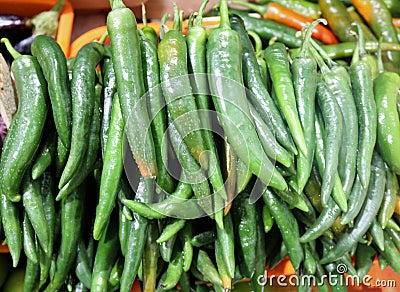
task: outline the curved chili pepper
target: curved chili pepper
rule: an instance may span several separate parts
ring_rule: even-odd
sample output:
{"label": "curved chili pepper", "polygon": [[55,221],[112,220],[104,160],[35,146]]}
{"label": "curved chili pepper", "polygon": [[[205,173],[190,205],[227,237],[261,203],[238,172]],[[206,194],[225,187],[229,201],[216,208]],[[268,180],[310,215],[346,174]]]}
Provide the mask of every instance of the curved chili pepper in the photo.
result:
{"label": "curved chili pepper", "polygon": [[[232,3],[248,8],[257,12],[262,15],[263,18],[277,22],[298,30],[301,30],[307,23],[311,23],[313,19],[296,12],[286,7],[280,5],[276,3],[270,3],[265,6],[261,6],[245,2],[239,1],[232,1]],[[335,44],[339,42],[337,38],[332,31],[320,24],[318,24],[313,30],[312,34],[313,38],[317,39],[324,43],[329,44]]]}
{"label": "curved chili pepper", "polygon": [[[363,18],[369,26],[370,26],[377,37],[382,36],[382,40],[386,42],[399,44],[399,41],[397,37],[397,32],[395,27],[391,21],[392,17],[388,9],[383,0],[352,0],[352,3]],[[400,72],[400,52],[396,52],[388,51],[384,56],[385,69],[391,71],[396,72]]]}

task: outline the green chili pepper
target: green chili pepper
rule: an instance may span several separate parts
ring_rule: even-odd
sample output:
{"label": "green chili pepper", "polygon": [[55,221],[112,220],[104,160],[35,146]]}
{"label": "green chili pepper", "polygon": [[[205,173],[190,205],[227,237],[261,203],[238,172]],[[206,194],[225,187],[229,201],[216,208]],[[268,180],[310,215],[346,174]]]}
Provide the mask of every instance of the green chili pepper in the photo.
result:
{"label": "green chili pepper", "polygon": [[222,281],[218,272],[208,255],[205,251],[201,250],[199,250],[196,261],[195,263],[198,270],[201,274],[203,274],[206,279],[215,285],[222,285]]}
{"label": "green chili pepper", "polygon": [[40,272],[39,264],[32,261],[28,258],[26,264],[25,275],[23,283],[23,291],[26,292],[32,291],[36,291],[37,287],[38,287],[38,283]]}
{"label": "green chili pepper", "polygon": [[[229,8],[229,13],[238,15],[243,19],[245,26],[246,30],[256,32],[262,39],[266,41],[271,39],[275,39],[279,42],[282,42],[290,48],[299,48],[301,45],[301,39],[296,36],[296,30],[282,24],[272,21],[254,17],[250,16],[247,11]],[[213,10],[208,13],[211,15],[216,14],[217,16],[219,12],[217,10]]]}
{"label": "green chili pepper", "polygon": [[183,270],[185,273],[189,271],[192,262],[193,256],[193,246],[191,242],[192,238],[193,238],[192,231],[192,225],[191,221],[186,221],[185,226],[180,232],[180,237],[182,242],[183,248]]}
{"label": "green chili pepper", "polygon": [[371,174],[372,180],[368,188],[366,201],[360,214],[354,223],[354,227],[349,230],[341,237],[332,250],[331,250],[320,260],[321,264],[328,263],[340,257],[351,249],[369,228],[374,218],[377,214],[383,198],[385,182],[386,180],[383,160],[379,156],[376,152],[374,152],[371,169]]}
{"label": "green chili pepper", "polygon": [[[396,29],[391,20],[392,17],[388,8],[383,0],[372,0],[368,1],[360,0],[353,0],[352,3],[363,18],[373,31],[378,38],[381,37],[383,41],[396,44],[400,43],[397,37]],[[400,61],[400,52],[388,51],[384,56],[385,70],[391,71],[399,73],[400,71],[399,67]]]}
{"label": "green chili pepper", "polygon": [[38,263],[38,252],[37,248],[35,244],[35,232],[29,219],[28,214],[24,212],[22,224],[22,236],[24,252],[31,265],[34,264]]}
{"label": "green chili pepper", "polygon": [[377,111],[373,88],[372,70],[368,61],[364,59],[359,59],[358,54],[354,54],[351,66],[350,67],[350,77],[353,95],[356,105],[357,111],[359,118],[359,136],[357,160],[357,172],[364,188],[368,187],[372,154],[375,146],[377,126]]}
{"label": "green chili pepper", "polygon": [[14,60],[11,66],[11,70],[15,79],[16,89],[18,97],[18,109],[13,118],[13,121],[9,128],[3,145],[0,163],[1,189],[8,199],[12,201],[18,201],[22,198],[19,194],[20,185],[24,175],[32,160],[38,148],[46,118],[48,108],[47,101],[48,95],[46,82],[37,60],[34,56],[21,55],[14,49],[8,40],[3,38],[1,42],[5,43],[8,50],[13,56]]}
{"label": "green chili pepper", "polygon": [[[279,189],[286,189],[287,185],[283,178],[276,172],[272,172],[273,168],[268,158],[264,153],[253,124],[251,120],[244,88],[242,81],[243,80],[241,70],[230,70],[231,67],[241,68],[241,48],[239,35],[234,31],[230,29],[227,5],[226,1],[222,1],[220,6],[221,10],[221,24],[219,28],[214,30],[210,33],[207,45],[207,63],[209,75],[209,82],[214,104],[219,118],[229,142],[240,159],[247,165],[254,174],[258,175],[263,182]],[[243,146],[245,142],[246,147]]]}
{"label": "green chili pepper", "polygon": [[[100,103],[102,88],[101,84],[95,84],[94,91],[95,95],[93,98],[93,110],[89,128],[89,136],[87,137],[86,152],[83,157],[82,161],[79,162],[80,166],[80,171],[74,173],[70,180],[61,188],[55,200],[60,200],[67,196],[82,183],[91,172],[92,172],[96,165],[98,151],[100,146]],[[69,156],[71,158],[72,149]],[[72,158],[73,162],[76,158]]]}
{"label": "green chili pepper", "polygon": [[46,292],[58,290],[64,282],[73,264],[77,254],[77,248],[79,240],[82,235],[81,231],[82,231],[84,207],[84,203],[86,194],[86,187],[84,183],[76,189],[66,198],[61,203],[61,241],[54,269],[54,275],[45,290]]}
{"label": "green chili pepper", "polygon": [[299,117],[291,74],[285,46],[281,43],[275,43],[267,47],[264,55],[266,59],[276,96],[279,107],[285,118],[290,130],[295,143],[299,150],[305,155],[307,155],[307,149],[301,124]]}
{"label": "green chili pepper", "polygon": [[89,289],[91,287],[92,279],[92,269],[88,253],[86,249],[85,243],[83,238],[81,238],[78,244],[76,260],[75,273],[80,282],[84,285],[84,287]]}
{"label": "green chili pepper", "polygon": [[166,278],[161,282],[160,288],[166,290],[173,289],[171,288],[175,287],[179,280],[183,272],[182,259],[182,253],[181,246],[177,244],[175,244],[171,259],[168,265]]}
{"label": "green chili pepper", "polygon": [[[357,41],[349,41],[345,42],[342,42],[338,44],[330,45],[321,45],[321,47],[331,59],[342,59],[353,56],[355,50],[357,45]],[[391,43],[384,42],[380,44],[382,51],[400,51],[400,45]],[[379,42],[375,41],[366,41],[365,44],[366,51],[369,53],[374,53],[378,51]],[[292,57],[297,55],[300,49],[298,48],[294,48],[289,50],[289,52]]]}
{"label": "green chili pepper", "polygon": [[369,271],[373,264],[373,261],[376,255],[376,253],[375,249],[371,246],[364,244],[358,244],[357,247],[355,259],[356,259],[355,266],[359,279],[362,279]]}
{"label": "green chili pepper", "polygon": [[198,12],[194,20],[194,24],[189,30],[186,37],[186,41],[188,50],[188,61],[189,73],[192,74],[191,78],[191,84],[193,88],[196,104],[199,111],[199,116],[203,130],[202,132],[206,149],[211,152],[209,156],[210,164],[209,178],[215,192],[224,199],[227,200],[226,196],[222,174],[219,164],[217,151],[212,133],[210,110],[209,102],[211,98],[206,94],[209,92],[207,83],[206,50],[207,34],[206,30],[202,25],[202,19],[205,8],[209,0],[204,0],[201,5]]}
{"label": "green chili pepper", "polygon": [[400,77],[397,73],[389,72],[382,72],[374,79],[373,86],[373,90],[375,101],[378,121],[377,124],[377,144],[382,157],[391,169],[398,174],[400,173],[400,165],[398,161],[395,157],[399,157],[400,153],[400,141],[398,133],[400,132],[400,125],[399,114],[396,107],[396,102],[400,85]]}
{"label": "green chili pepper", "polygon": [[[178,131],[175,127],[174,124],[170,124],[169,128],[170,140],[173,147],[177,155],[177,157],[182,166],[183,170],[183,174],[186,181],[190,184],[194,194],[197,199],[197,203],[204,211],[208,215],[212,216],[213,212],[213,205],[212,198],[210,195],[210,190],[208,182],[206,178],[200,169],[200,165],[196,161],[182,141],[183,141]],[[190,210],[185,210],[189,216],[197,216],[202,214],[196,214],[196,209],[192,209]]]}
{"label": "green chili pepper", "polygon": [[[300,239],[301,242],[306,242],[315,239],[321,235],[327,230],[331,227],[340,214],[341,210],[340,208],[333,198],[331,197],[328,202],[328,206],[322,209],[319,216],[311,226],[307,230]],[[317,117],[315,120],[316,135],[317,141],[317,145],[323,143],[322,132],[323,134],[323,126]],[[318,195],[318,186],[315,193],[315,185],[314,190],[310,193],[306,188],[306,193],[308,196],[313,195],[313,196]],[[322,152],[318,150],[314,152],[317,154]],[[339,179],[338,175],[335,176]]]}
{"label": "green chili pepper", "polygon": [[347,224],[351,222],[354,218],[356,218],[360,211],[367,195],[367,188],[364,188],[361,183],[359,176],[357,175],[350,194],[349,196],[348,205],[349,207],[347,211],[343,213],[343,215],[341,218],[341,223],[343,224]]}
{"label": "green chili pepper", "polygon": [[40,278],[40,287],[44,284],[48,276],[54,249],[54,245],[57,238],[56,227],[56,209],[55,200],[56,182],[55,178],[54,173],[51,168],[43,173],[39,179],[40,185],[40,190],[42,197],[43,206],[44,212],[48,227],[49,232],[48,247],[48,251],[47,255],[42,249],[39,250]]}
{"label": "green chili pepper", "polygon": [[185,225],[186,221],[182,219],[173,219],[165,226],[164,227],[163,231],[161,234],[157,239],[156,242],[160,244],[160,243],[168,241],[171,237],[177,234]]}
{"label": "green chili pepper", "polygon": [[397,247],[395,245],[385,231],[384,233],[384,237],[385,241],[384,242],[385,250],[380,250],[378,247],[378,250],[381,256],[382,256],[395,272],[399,273],[400,271],[400,258]]}
{"label": "green chili pepper", "polygon": [[156,47],[158,46],[158,36],[155,30],[151,27],[147,25],[146,9],[144,3],[142,3],[142,22],[144,26],[142,29],[143,32],[153,45]]}
{"label": "green chili pepper", "polygon": [[44,139],[44,143],[38,151],[37,156],[34,163],[33,162],[31,174],[33,179],[35,180],[39,178],[42,174],[52,163],[55,157],[56,145],[57,138],[56,133],[51,131],[48,136]]}
{"label": "green chili pepper", "polygon": [[232,217],[234,231],[234,235],[237,248],[236,254],[239,261],[239,267],[241,274],[245,277],[250,277],[254,271],[256,262],[257,227],[256,222],[257,216],[256,203],[249,203],[249,194],[245,191],[240,194],[234,199],[232,209]]}
{"label": "green chili pepper", "polygon": [[222,287],[225,289],[231,289],[232,285],[232,278],[230,275],[226,264],[227,264],[222,253],[221,241],[216,240],[215,243],[215,253],[216,263],[219,275],[222,281]]}
{"label": "green chili pepper", "polygon": [[[157,169],[155,153],[146,101],[142,98],[145,92],[143,72],[139,37],[135,15],[132,10],[126,7],[121,0],[113,0],[111,9],[107,17],[107,30],[110,38],[111,50],[117,85],[117,89],[120,100],[121,110],[130,149],[143,177],[155,177],[157,173]],[[142,134],[145,130],[145,135]]]}
{"label": "green chili pepper", "polygon": [[32,55],[36,57],[40,65],[48,85],[49,98],[50,98],[55,127],[56,127],[58,135],[64,146],[68,149],[70,148],[71,138],[71,123],[72,119],[71,114],[71,102],[70,87],[68,79],[68,74],[66,58],[59,44],[52,37],[44,35],[39,35],[32,41],[31,48]]}
{"label": "green chili pepper", "polygon": [[378,249],[384,250],[384,236],[383,232],[384,232],[382,228],[376,219],[374,217],[374,219],[371,224],[371,225],[368,230],[370,235],[372,236],[372,241],[380,248]]}
{"label": "green chili pepper", "polygon": [[[318,150],[324,149],[324,153],[325,165],[320,168],[320,172],[322,177],[321,196],[321,203],[323,207],[327,206],[330,197],[336,180],[337,180],[338,174],[337,165],[338,167],[339,152],[342,140],[343,130],[343,125],[342,114],[332,92],[324,81],[319,80],[317,87],[317,96],[318,104],[322,114],[325,133],[323,133],[324,148]],[[336,188],[336,190],[334,198],[336,202],[343,211],[347,211],[347,201],[343,189],[338,193]]]}
{"label": "green chili pepper", "polygon": [[296,159],[297,165],[297,183],[299,187],[299,192],[302,192],[307,182],[311,172],[313,162],[315,146],[315,141],[314,137],[315,133],[315,124],[314,120],[315,116],[315,98],[317,86],[317,64],[313,57],[309,54],[309,42],[313,28],[321,21],[319,20],[314,22],[311,26],[307,28],[299,54],[294,58],[291,67],[294,91],[296,98],[300,121],[304,132],[304,136],[307,148],[307,155],[305,155],[300,150],[300,152]]}
{"label": "green chili pepper", "polygon": [[327,65],[323,62],[318,55],[314,55],[321,69],[325,83],[332,93],[340,109],[342,115],[343,127],[342,142],[339,151],[339,157],[338,170],[339,176],[342,182],[344,193],[348,196],[353,185],[356,173],[356,164],[358,140],[359,139],[358,130],[358,122],[356,106],[354,100],[351,89],[350,81],[350,77],[346,69],[338,64],[332,61],[318,45],[313,42],[314,46],[318,51],[323,59],[329,64]]}
{"label": "green chili pepper", "polygon": [[205,245],[209,244],[215,241],[215,231],[211,230],[207,231],[205,231],[196,235],[192,238],[191,243],[194,247],[201,247]]}
{"label": "green chili pepper", "polygon": [[179,20],[177,7],[175,7],[174,29],[167,32],[161,41],[158,48],[158,57],[160,64],[160,74],[161,84],[166,102],[168,113],[170,116],[170,123],[174,125],[181,136],[185,144],[198,163],[206,170],[208,169],[208,158],[204,154],[207,149],[201,129],[201,121],[197,105],[193,95],[187,68],[187,49],[184,37],[183,37],[176,24]]}
{"label": "green chili pepper", "polygon": [[[230,22],[232,29],[238,33],[240,37],[243,49],[242,59],[243,69],[242,67],[244,83],[250,92],[249,96],[257,112],[263,120],[268,126],[273,126],[273,133],[278,141],[287,149],[297,155],[297,150],[290,136],[290,134],[275,103],[272,99],[264,83],[267,80],[264,80],[259,69],[256,56],[253,47],[246,30],[242,19],[236,15],[230,15]],[[257,125],[255,129],[259,129]]]}
{"label": "green chili pepper", "polygon": [[[146,236],[149,223],[148,220],[141,216],[134,214],[134,220],[130,222],[129,226],[128,237],[126,240],[126,247],[124,265],[123,271],[121,277],[120,287],[121,291],[125,291],[131,289],[133,283],[137,275],[141,261],[146,240]],[[144,178],[142,177],[139,183],[138,190],[135,198],[140,201],[148,204],[153,193],[153,180],[149,178]]]}
{"label": "green chili pepper", "polygon": [[268,207],[271,214],[274,218],[277,225],[281,231],[282,237],[288,251],[289,257],[295,269],[298,269],[300,265],[304,258],[303,248],[302,247],[299,240],[300,237],[298,224],[295,218],[285,203],[278,198],[270,190],[266,189],[265,190],[263,195],[267,196],[267,200],[264,201]]}
{"label": "green chili pepper", "polygon": [[[261,220],[259,216],[257,216],[256,226],[257,230],[256,248],[255,252],[256,258],[255,268],[254,272],[251,277],[251,281],[252,289],[257,292],[262,291],[264,287],[259,283],[259,277],[265,273],[266,261],[267,260],[266,255],[266,251],[265,247],[266,243],[266,238],[261,224]],[[261,211],[260,204],[258,204],[257,209],[258,213]]]}
{"label": "green chili pepper", "polygon": [[160,194],[162,190],[169,193],[173,191],[174,185],[173,179],[169,173],[167,168],[168,164],[168,145],[165,134],[166,132],[166,115],[164,105],[164,101],[160,84],[160,71],[158,59],[157,46],[154,45],[152,40],[146,37],[144,30],[140,42],[142,58],[142,65],[145,73],[144,76],[144,82],[148,104],[149,115],[151,116],[151,127],[153,135],[156,158],[158,172],[156,179],[157,183],[161,189],[156,191]]}
{"label": "green chili pepper", "polygon": [[84,159],[86,151],[88,148],[88,139],[90,135],[93,114],[95,111],[96,94],[95,89],[95,71],[96,65],[102,60],[104,53],[104,47],[98,43],[93,42],[86,45],[80,49],[74,63],[73,74],[71,84],[72,106],[72,128],[71,145],[68,159],[59,182],[59,189],[62,189],[71,179],[80,167],[82,159]]}
{"label": "green chili pepper", "polygon": [[399,188],[397,176],[391,171],[387,169],[386,172],[386,179],[385,192],[383,200],[378,215],[378,221],[382,228],[386,227],[388,222],[392,216],[394,212],[396,204],[396,197],[399,191]]}
{"label": "green chili pepper", "polygon": [[224,223],[224,228],[222,229],[217,225],[217,233],[216,240],[220,243],[222,259],[226,267],[228,275],[232,278],[234,277],[235,269],[235,253],[234,232],[233,228],[232,217],[230,213],[223,217]]}
{"label": "green chili pepper", "polygon": [[97,241],[99,239],[105,227],[113,208],[114,208],[119,185],[119,181],[123,170],[123,153],[122,155],[123,147],[123,121],[121,112],[121,108],[118,95],[114,96],[111,117],[110,126],[104,158],[102,175],[99,194],[99,202],[96,208],[96,216],[94,225],[93,236]]}
{"label": "green chili pepper", "polygon": [[271,230],[274,224],[274,220],[270,212],[269,211],[268,207],[265,205],[264,207],[263,205],[262,214],[263,224],[264,228],[264,232],[267,233]]}
{"label": "green chili pepper", "polygon": [[339,0],[318,0],[322,12],[322,16],[328,21],[329,26],[337,37],[338,37],[341,42],[353,41],[353,37],[349,33],[349,28],[351,27],[352,21],[350,16],[347,10],[345,5]]}
{"label": "green chili pepper", "polygon": [[107,142],[110,125],[113,99],[116,92],[117,91],[116,84],[115,72],[113,67],[112,58],[107,56],[108,54],[111,55],[109,47],[105,47],[105,58],[103,58],[101,69],[103,80],[102,79],[103,89],[103,103],[102,108],[103,116],[102,114],[101,132],[100,136],[101,136],[100,142],[101,146],[102,157],[104,160],[104,154],[106,150],[106,146]]}
{"label": "green chili pepper", "polygon": [[48,254],[49,250],[48,244],[50,235],[45,213],[44,208],[40,185],[39,181],[35,181],[31,179],[30,173],[26,173],[22,183],[22,198],[24,209],[28,216],[38,238],[40,245],[45,253]]}
{"label": "green chili pepper", "polygon": [[95,255],[92,273],[91,291],[105,291],[108,287],[108,280],[110,276],[111,270],[116,259],[119,250],[118,245],[118,238],[117,234],[118,232],[117,225],[112,223],[116,221],[117,211],[115,209],[110,218],[110,222],[100,238]]}

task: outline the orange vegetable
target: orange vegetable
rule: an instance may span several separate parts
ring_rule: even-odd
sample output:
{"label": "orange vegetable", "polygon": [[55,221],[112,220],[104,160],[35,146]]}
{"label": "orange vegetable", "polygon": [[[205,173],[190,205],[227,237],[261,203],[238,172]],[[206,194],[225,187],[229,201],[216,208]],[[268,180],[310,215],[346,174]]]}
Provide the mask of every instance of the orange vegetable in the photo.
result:
{"label": "orange vegetable", "polygon": [[392,23],[393,23],[395,27],[400,28],[400,18],[392,18]]}
{"label": "orange vegetable", "polygon": [[[290,9],[275,3],[270,3],[264,6],[249,3],[240,1],[232,1],[232,3],[245,7],[257,12],[265,19],[271,20],[295,29],[300,31],[305,26],[312,23],[314,20]],[[339,43],[338,39],[332,31],[326,27],[319,23],[312,31],[312,37],[326,44],[335,44]]]}

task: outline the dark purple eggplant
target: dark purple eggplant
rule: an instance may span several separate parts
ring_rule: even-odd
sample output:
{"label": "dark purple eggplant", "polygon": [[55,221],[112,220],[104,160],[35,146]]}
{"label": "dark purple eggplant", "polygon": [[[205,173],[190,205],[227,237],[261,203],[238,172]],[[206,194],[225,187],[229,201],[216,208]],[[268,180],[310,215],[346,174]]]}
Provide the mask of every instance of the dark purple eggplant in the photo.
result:
{"label": "dark purple eggplant", "polygon": [[0,34],[3,34],[4,31],[11,29],[11,30],[20,29],[30,29],[30,25],[28,21],[28,18],[20,16],[8,14],[0,14]]}
{"label": "dark purple eggplant", "polygon": [[[17,44],[22,40],[29,38],[32,34],[32,27],[29,19],[21,16],[6,14],[0,16],[0,38],[8,38],[13,45]],[[10,65],[13,59],[5,48],[4,44],[0,44],[0,52],[3,56],[7,63]]]}
{"label": "dark purple eggplant", "polygon": [[[6,14],[2,15],[0,13],[0,38],[8,38],[15,49],[22,54],[31,54],[30,47],[36,35],[47,35],[55,38],[57,33],[59,16],[63,9],[66,0],[58,0],[53,7],[46,11],[41,12],[35,15],[31,18],[27,18],[19,16]],[[5,48],[4,44],[0,44],[0,52],[8,64],[10,65],[13,59]]]}

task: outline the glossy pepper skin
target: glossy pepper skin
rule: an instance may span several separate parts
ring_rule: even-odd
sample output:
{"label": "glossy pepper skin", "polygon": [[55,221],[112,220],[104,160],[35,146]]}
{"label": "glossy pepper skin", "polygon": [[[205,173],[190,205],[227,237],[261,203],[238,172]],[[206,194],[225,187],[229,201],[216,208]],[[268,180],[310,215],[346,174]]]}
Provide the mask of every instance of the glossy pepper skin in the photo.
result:
{"label": "glossy pepper skin", "polygon": [[[255,121],[258,134],[261,135],[260,130],[262,129],[257,124],[262,123],[268,125],[273,125],[274,129],[273,133],[277,141],[290,152],[297,153],[297,150],[291,137],[288,129],[282,118],[281,114],[274,101],[271,97],[265,84],[268,80],[266,76],[262,76],[268,74],[266,62],[261,57],[263,51],[259,51],[260,56],[257,57],[243,21],[239,15],[230,15],[230,21],[231,26],[239,35],[241,40],[243,52],[242,57],[242,67],[244,84],[252,94],[250,96],[251,103],[249,104],[250,112]],[[279,149],[279,145],[273,146],[274,141],[270,141],[270,151],[265,150],[269,156],[277,160],[286,166],[289,166],[291,162],[288,153]],[[262,71],[258,62],[260,59],[265,66]],[[256,115],[261,118],[260,123],[257,123]],[[258,44],[259,48],[262,44]],[[261,142],[264,140],[260,138]]]}
{"label": "glossy pepper skin", "polygon": [[[356,8],[366,22],[372,29],[376,36],[378,37],[382,36],[382,41],[391,43],[399,44],[399,40],[397,36],[397,32],[395,27],[392,21],[392,17],[390,12],[383,0],[352,0],[352,3]],[[400,52],[394,51],[387,51],[383,56],[384,65],[386,70],[395,72],[400,73]]]}
{"label": "glossy pepper skin", "polygon": [[[121,109],[128,141],[132,153],[143,177],[155,177],[157,174],[157,169],[154,144],[150,127],[150,121],[146,104],[142,98],[145,93],[144,81],[139,37],[136,19],[134,13],[123,4],[121,0],[115,0],[112,4],[112,9],[107,17],[107,29],[110,39],[111,50],[117,85],[117,89],[121,105]],[[146,135],[143,134],[143,129],[146,129]]]}
{"label": "glossy pepper skin", "polygon": [[[239,1],[233,1],[233,3],[252,10],[258,12],[264,19],[271,20],[275,22],[279,23],[297,30],[301,30],[305,26],[313,21],[313,18],[308,17],[302,14],[297,11],[283,5],[283,3],[276,3],[272,2],[264,6],[260,6],[250,3]],[[324,43],[329,44],[334,44],[338,43],[337,37],[327,28],[320,24],[315,25],[312,34],[314,38]]]}
{"label": "glossy pepper skin", "polygon": [[[243,84],[240,36],[230,28],[227,7],[225,12],[221,10],[221,26],[210,34],[207,46],[207,62],[209,77],[210,90],[213,97],[213,102],[229,142],[240,159],[248,165],[252,172],[257,174],[263,182],[272,186],[278,189],[286,189],[287,185],[283,177],[277,172],[273,168],[270,161],[264,152],[250,117],[250,113]],[[232,67],[238,68],[238,70],[231,70]],[[242,147],[244,142],[246,142],[246,147]]]}
{"label": "glossy pepper skin", "polygon": [[383,158],[390,168],[398,174],[400,174],[400,127],[399,114],[397,110],[396,103],[397,98],[400,87],[400,78],[398,74],[391,72],[382,72],[374,79],[374,93],[377,110],[377,116],[378,120],[377,127],[377,143],[380,152]]}
{"label": "glossy pepper skin", "polygon": [[267,62],[268,69],[270,74],[278,105],[287,123],[294,141],[299,151],[300,151],[305,155],[307,155],[307,148],[301,123],[297,107],[293,83],[291,76],[289,61],[287,57],[286,47],[281,43],[277,42],[267,47],[267,49],[263,52]]}
{"label": "glossy pepper skin", "polygon": [[31,45],[32,54],[36,57],[41,67],[48,85],[49,98],[50,98],[54,122],[59,137],[66,148],[70,149],[71,135],[71,101],[70,88],[68,79],[68,75],[66,58],[59,44],[52,37],[44,35],[37,35]]}
{"label": "glossy pepper skin", "polygon": [[16,202],[21,199],[20,191],[20,187],[24,174],[28,168],[39,146],[48,111],[48,100],[47,85],[39,64],[35,57],[26,55],[21,55],[13,49],[10,43],[7,39],[2,39],[7,48],[14,58],[11,69],[15,79],[16,89],[19,100],[18,103],[18,109],[14,116],[11,124],[4,141],[0,163],[1,190],[8,200]]}
{"label": "glossy pepper skin", "polygon": [[345,6],[342,1],[338,0],[318,0],[322,12],[322,16],[328,21],[330,27],[335,34],[339,39],[342,42],[350,41],[354,41],[354,37],[348,32],[351,26],[352,21],[350,16]]}

